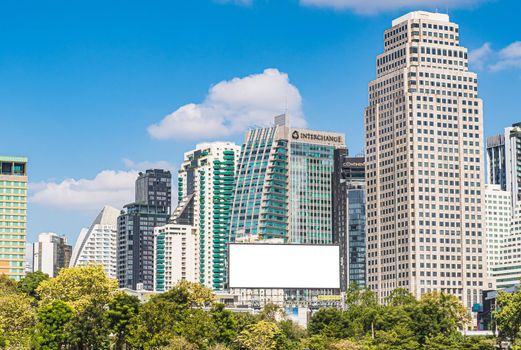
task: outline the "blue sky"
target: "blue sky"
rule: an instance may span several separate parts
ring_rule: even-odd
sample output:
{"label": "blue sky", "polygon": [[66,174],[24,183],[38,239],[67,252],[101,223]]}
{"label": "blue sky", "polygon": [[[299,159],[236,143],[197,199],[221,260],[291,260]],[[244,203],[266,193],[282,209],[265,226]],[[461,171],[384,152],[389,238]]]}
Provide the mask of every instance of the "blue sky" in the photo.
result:
{"label": "blue sky", "polygon": [[390,26],[391,20],[410,10],[446,10],[446,2],[452,20],[460,25],[462,45],[471,49],[471,68],[479,73],[479,91],[485,106],[485,135],[497,134],[504,126],[520,121],[519,102],[521,87],[521,29],[519,24],[520,2],[516,0],[477,1],[465,0],[435,1],[339,0],[133,1],[39,1],[7,0],[0,3],[0,155],[28,155],[31,186],[28,223],[28,240],[32,242],[40,231],[52,231],[65,234],[73,243],[82,226],[88,226],[104,203],[119,206],[132,200],[133,182],[136,172],[150,166],[166,166],[175,170],[186,150],[205,140],[230,140],[242,143],[243,130],[251,125],[262,124],[287,107],[293,113],[295,123],[318,129],[344,132],[351,153],[357,153],[363,148],[363,109],[367,102],[367,83],[375,77],[375,56],[383,50],[383,30]]}

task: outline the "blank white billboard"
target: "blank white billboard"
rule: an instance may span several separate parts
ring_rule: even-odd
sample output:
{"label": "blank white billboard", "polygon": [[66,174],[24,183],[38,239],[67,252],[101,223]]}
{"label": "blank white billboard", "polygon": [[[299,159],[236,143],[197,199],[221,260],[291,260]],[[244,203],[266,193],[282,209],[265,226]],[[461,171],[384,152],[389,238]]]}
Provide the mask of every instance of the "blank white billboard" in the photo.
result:
{"label": "blank white billboard", "polygon": [[268,244],[229,244],[229,288],[277,288],[286,289],[301,288],[305,289],[320,288],[336,289],[340,288],[339,246],[332,245]]}

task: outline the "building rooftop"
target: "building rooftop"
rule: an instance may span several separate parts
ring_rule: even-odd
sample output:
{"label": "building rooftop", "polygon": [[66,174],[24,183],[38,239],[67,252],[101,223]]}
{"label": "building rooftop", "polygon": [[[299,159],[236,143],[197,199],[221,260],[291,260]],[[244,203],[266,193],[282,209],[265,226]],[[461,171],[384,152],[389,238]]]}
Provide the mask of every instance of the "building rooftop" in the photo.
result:
{"label": "building rooftop", "polygon": [[435,21],[445,22],[449,22],[449,18],[448,14],[436,13],[424,11],[413,11],[415,12],[410,12],[392,21],[392,26],[394,26],[402,22],[404,22],[411,19],[423,19]]}
{"label": "building rooftop", "polygon": [[28,159],[25,157],[7,156],[1,156],[0,154],[0,162],[14,162],[27,163]]}

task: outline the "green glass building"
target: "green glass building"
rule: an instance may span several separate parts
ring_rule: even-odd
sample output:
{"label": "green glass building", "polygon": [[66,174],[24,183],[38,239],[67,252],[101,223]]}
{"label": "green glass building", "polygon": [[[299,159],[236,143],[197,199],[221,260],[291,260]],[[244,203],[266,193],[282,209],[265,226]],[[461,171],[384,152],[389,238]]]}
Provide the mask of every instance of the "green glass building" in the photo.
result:
{"label": "green glass building", "polygon": [[334,149],[345,148],[344,134],[291,128],[285,115],[276,117],[273,126],[255,129],[248,131],[243,145],[237,170],[237,177],[230,224],[230,237],[232,241],[279,238],[288,243],[319,244],[334,244],[332,224],[332,176],[334,169]]}

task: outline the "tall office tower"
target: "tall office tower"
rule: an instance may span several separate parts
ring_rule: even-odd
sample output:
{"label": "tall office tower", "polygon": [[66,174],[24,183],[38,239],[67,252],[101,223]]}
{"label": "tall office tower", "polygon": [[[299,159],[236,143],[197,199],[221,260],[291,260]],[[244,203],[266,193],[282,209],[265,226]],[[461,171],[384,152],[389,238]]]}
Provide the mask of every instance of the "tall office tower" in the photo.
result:
{"label": "tall office tower", "polygon": [[333,235],[338,238],[340,245],[342,263],[341,264],[341,271],[342,275],[341,280],[342,287],[345,288],[352,283],[356,283],[359,287],[364,287],[366,278],[366,268],[365,215],[366,211],[365,190],[365,159],[363,156],[349,157],[346,149],[337,149],[335,152],[335,169],[333,175]]}
{"label": "tall office tower", "polygon": [[230,237],[232,241],[250,236],[260,239],[282,238],[285,242],[315,244],[328,244],[335,243],[332,232],[332,175],[334,168],[334,151],[338,148],[345,148],[344,134],[291,128],[285,115],[276,117],[274,126],[254,129],[247,132],[240,156],[230,227]]}
{"label": "tall office tower", "polygon": [[198,262],[196,261],[198,273],[198,281],[206,286],[215,290],[222,290],[225,286],[226,273],[225,268],[225,259],[227,255],[228,232],[231,206],[237,161],[240,150],[240,146],[230,142],[214,142],[198,144],[195,149],[184,154],[184,161],[180,168],[178,176],[178,197],[180,201],[179,205],[174,212],[172,219],[173,223],[193,225],[197,231]]}
{"label": "tall office tower", "polygon": [[197,231],[194,226],[169,223],[167,225],[155,228],[154,233],[155,244],[154,253],[155,270],[154,273],[154,281],[155,291],[161,292],[169,290],[175,286],[179,281],[184,280],[195,282],[199,282],[198,257],[199,248]]}
{"label": "tall office tower", "polygon": [[69,244],[68,246],[66,237],[57,235],[56,233],[48,232],[50,233],[40,233],[38,237],[38,242],[33,243],[33,271],[40,271],[49,275],[49,277],[56,277],[58,274],[60,269],[69,266],[71,256],[72,248]]}
{"label": "tall office tower", "polygon": [[154,290],[154,228],[167,224],[171,210],[171,172],[160,169],[152,169],[140,174],[136,181],[135,202],[126,205],[118,218],[117,229],[117,276],[121,288]]}
{"label": "tall office tower", "polygon": [[25,254],[27,211],[27,158],[19,157],[0,156],[0,274],[5,274],[16,280],[20,280],[25,274]]}
{"label": "tall office tower", "polygon": [[504,133],[493,136],[487,138],[487,142],[486,149],[487,149],[488,183],[500,185],[502,190],[507,191],[511,193],[511,203],[513,212],[521,198],[521,123],[517,123],[504,129]]}
{"label": "tall office tower", "polygon": [[91,264],[98,264],[103,266],[106,273],[109,278],[117,278],[117,220],[121,210],[106,205],[100,212],[92,223],[89,228],[83,228],[80,232],[75,244],[70,262],[70,266],[81,266]]}
{"label": "tall office tower", "polygon": [[459,26],[449,21],[449,15],[419,11],[409,13],[393,21],[392,27],[384,33],[384,52],[377,56],[377,77],[369,85],[369,104],[365,112],[366,173],[367,195],[367,262],[368,284],[382,299],[396,288],[406,288],[418,297],[424,292],[441,291],[458,296],[467,307],[479,302],[482,288],[486,287],[486,270],[484,220],[484,174],[482,100],[477,95],[477,75],[467,69],[467,49],[459,45]]}
{"label": "tall office tower", "polygon": [[491,185],[489,184],[485,186],[485,210],[487,253],[487,269],[489,277],[493,275],[493,269],[501,265],[503,260],[502,259],[505,253],[504,248],[507,239],[511,233],[512,210],[511,209],[511,196],[510,192],[502,190],[500,185]]}

